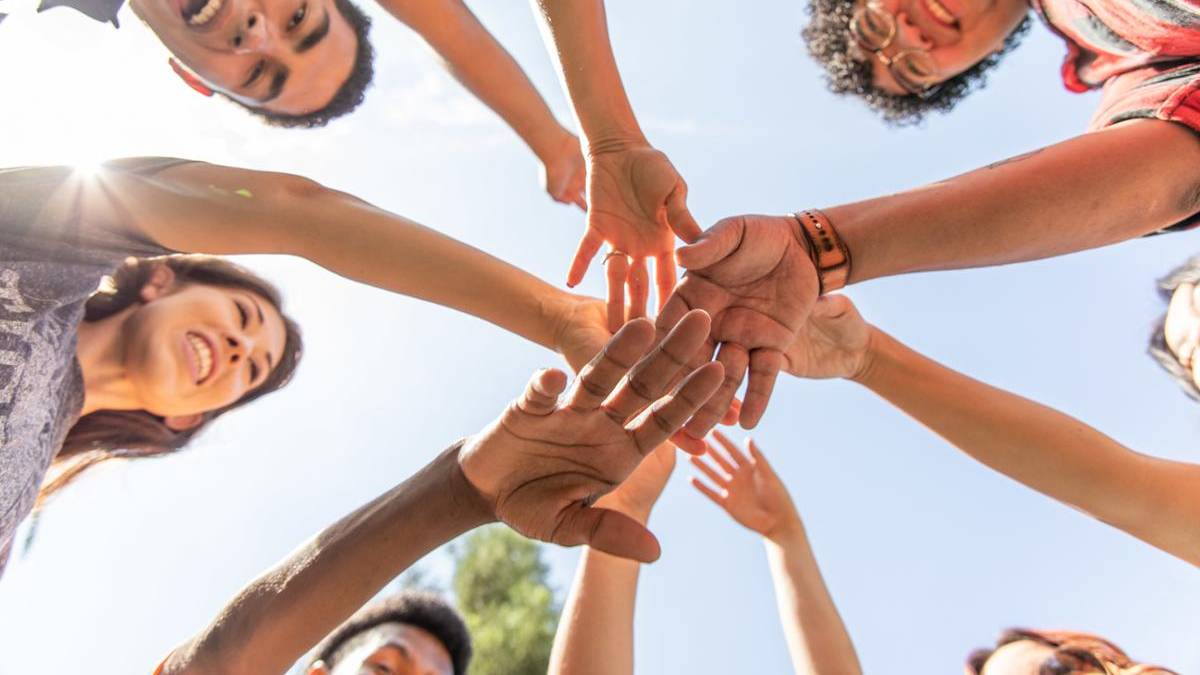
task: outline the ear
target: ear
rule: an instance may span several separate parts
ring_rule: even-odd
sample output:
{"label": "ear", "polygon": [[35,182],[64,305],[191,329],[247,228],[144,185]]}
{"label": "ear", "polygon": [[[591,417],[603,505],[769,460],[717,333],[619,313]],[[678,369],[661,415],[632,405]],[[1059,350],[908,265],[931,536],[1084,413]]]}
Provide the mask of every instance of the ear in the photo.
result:
{"label": "ear", "polygon": [[168,416],[164,418],[165,425],[172,430],[180,432],[189,430],[195,428],[203,422],[204,418],[202,414],[194,414],[190,415],[186,415]]}
{"label": "ear", "polygon": [[330,672],[324,661],[318,660],[311,665],[305,675],[326,675]]}
{"label": "ear", "polygon": [[150,302],[159,298],[166,294],[170,289],[175,280],[175,273],[168,265],[160,263],[155,263],[153,268],[139,293],[142,302]]}
{"label": "ear", "polygon": [[169,57],[168,61],[172,69],[190,88],[204,96],[209,97],[213,96],[214,92],[201,78],[181,64],[178,60],[173,57]]}

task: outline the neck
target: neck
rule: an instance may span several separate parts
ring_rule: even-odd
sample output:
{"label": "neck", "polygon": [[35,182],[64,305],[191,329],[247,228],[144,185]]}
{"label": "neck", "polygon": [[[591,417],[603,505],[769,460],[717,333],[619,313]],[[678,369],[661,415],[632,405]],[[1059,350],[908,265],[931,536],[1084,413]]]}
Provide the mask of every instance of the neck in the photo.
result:
{"label": "neck", "polygon": [[141,408],[137,401],[124,364],[123,325],[134,308],[131,306],[104,319],[92,322],[85,321],[80,324],[77,333],[76,355],[81,365],[84,383],[84,400],[82,416],[98,410],[132,410]]}

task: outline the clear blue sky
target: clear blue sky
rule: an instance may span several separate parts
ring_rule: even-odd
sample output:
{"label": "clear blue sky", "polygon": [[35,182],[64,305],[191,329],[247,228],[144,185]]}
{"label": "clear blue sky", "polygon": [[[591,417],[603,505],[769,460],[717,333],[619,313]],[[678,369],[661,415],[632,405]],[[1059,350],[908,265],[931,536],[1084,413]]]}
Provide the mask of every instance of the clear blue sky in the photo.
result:
{"label": "clear blue sky", "polygon": [[[307,356],[292,387],[226,419],[181,457],[102,470],[51,505],[30,554],[14,559],[0,585],[0,675],[86,671],[99,675],[148,672],[171,646],[200,628],[241,585],[329,522],[407,476],[449,443],[490,421],[538,366],[556,363],[555,356],[477,320],[346,282],[302,261],[256,258],[247,262],[280,282],[307,335]],[[826,575],[869,673],[955,673],[966,653],[1009,625],[1084,628],[1110,636],[1136,656],[1200,672],[1200,577],[1194,569],[976,465],[896,411],[850,383],[783,381],[756,437],[792,488]],[[266,130],[227,104],[203,101],[172,80],[165,55],[127,9],[119,32],[58,9],[36,17],[22,14],[32,2],[0,0],[0,11],[15,12],[0,28],[1,166],[142,154],[173,155],[304,174],[412,217],[560,284],[582,226],[580,213],[551,203],[536,184],[536,163],[517,138],[442,71],[413,35],[377,10],[378,82],[360,113],[319,132]],[[1068,137],[1084,129],[1095,98],[1067,94],[1056,77],[1063,46],[1041,26],[996,74],[989,89],[922,129],[888,130],[858,105],[826,94],[799,38],[802,2],[612,1],[609,10],[615,46],[633,102],[652,141],[669,154],[691,185],[691,207],[702,223],[741,212],[778,212],[837,203],[915,186]],[[869,319],[945,363],[1069,412],[1142,452],[1196,460],[1200,413],[1142,352],[1151,323],[1161,310],[1151,281],[1194,251],[1195,233],[1156,238],[1060,259],[997,269],[917,275],[869,283],[850,292]],[[666,552],[643,576],[637,628],[640,673],[783,673],[788,664],[760,543],[691,491],[680,467],[652,521]],[[483,20],[512,51],[565,120],[567,110],[527,4],[500,0],[472,3]],[[578,552],[548,550],[556,585],[565,590]],[[437,553],[425,566],[444,575],[447,557]],[[593,273],[583,290],[600,294],[603,280]]]}

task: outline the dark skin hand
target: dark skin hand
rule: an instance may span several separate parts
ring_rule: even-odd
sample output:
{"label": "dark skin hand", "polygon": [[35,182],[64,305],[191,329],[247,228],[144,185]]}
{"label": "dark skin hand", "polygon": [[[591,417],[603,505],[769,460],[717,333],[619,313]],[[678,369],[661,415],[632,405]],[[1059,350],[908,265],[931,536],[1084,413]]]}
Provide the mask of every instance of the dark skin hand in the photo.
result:
{"label": "dark skin hand", "polygon": [[678,249],[676,258],[689,271],[669,298],[656,323],[662,335],[689,309],[704,309],[714,318],[710,337],[688,362],[695,367],[715,357],[725,367],[725,380],[715,395],[685,427],[687,435],[700,439],[724,416],[748,370],[748,383],[739,420],[744,429],[755,427],[764,412],[778,374],[787,364],[785,354],[805,325],[818,296],[818,280],[808,253],[807,244],[795,219],[754,215],[724,219],[702,235],[696,243]]}

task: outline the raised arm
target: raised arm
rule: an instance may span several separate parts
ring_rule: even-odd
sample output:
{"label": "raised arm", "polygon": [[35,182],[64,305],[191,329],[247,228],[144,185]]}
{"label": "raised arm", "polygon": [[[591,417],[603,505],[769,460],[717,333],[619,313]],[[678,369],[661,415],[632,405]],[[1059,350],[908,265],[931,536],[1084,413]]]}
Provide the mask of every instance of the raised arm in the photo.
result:
{"label": "raised arm", "polygon": [[584,198],[585,166],[578,139],[560,124],[519,65],[461,0],[379,0],[382,6],[418,33],[441,58],[448,69],[465,87],[500,116],[526,143],[543,164],[544,189],[557,201],[574,204],[586,210]]}
{"label": "raised arm", "polygon": [[[660,304],[675,285],[674,236],[692,242],[701,232],[686,206],[687,185],[664,154],[651,147],[639,126],[623,86],[610,43],[603,0],[536,0],[546,34],[581,130],[588,163],[588,225],[568,274],[568,285],[580,283],[590,263],[605,242],[615,253],[606,257],[610,329],[614,330],[628,316],[644,316],[649,287],[647,259],[654,257]],[[625,287],[629,293],[629,308],[625,311]]]}
{"label": "raised arm", "polygon": [[[548,675],[631,675],[633,671],[634,614],[640,563],[609,555],[587,547],[582,555],[560,619],[551,654]],[[597,506],[614,510],[645,524],[652,508],[666,484],[675,466],[675,447],[665,443],[645,459],[623,484],[597,502]]]}
{"label": "raised arm", "polygon": [[[849,252],[849,283],[914,271],[966,268],[1034,260],[1111,244],[1169,227],[1200,210],[1200,177],[1194,168],[1200,160],[1200,137],[1184,126],[1159,120],[1136,120],[1084,135],[950,179],[911,191],[822,210]],[[811,257],[814,251],[835,252],[834,244],[813,249],[798,217],[746,215],[721,220],[693,245],[680,248],[677,258],[688,271],[660,317],[666,326],[689,308],[702,308],[713,314],[713,341],[720,345],[729,380],[688,432],[700,436],[711,428],[749,370],[749,382],[741,419],[743,426],[754,427],[764,411],[784,351],[802,328],[818,292],[835,290],[842,284],[835,274],[825,274],[819,283]]]}
{"label": "raised arm", "polygon": [[[479,317],[536,343],[563,353],[575,370],[585,364],[608,336],[597,302],[566,293],[515,267],[429,228],[302,177],[194,162],[176,166],[148,177],[114,170],[101,172],[82,187],[84,216],[114,227],[130,227],[173,251],[219,254],[270,253],[302,256],[344,277],[445,306]],[[72,191],[63,191],[63,199],[71,199]]]}
{"label": "raised arm", "polygon": [[713,432],[722,450],[708,445],[706,457],[692,457],[692,463],[713,483],[712,487],[694,476],[691,480],[693,486],[724,510],[737,522],[761,535],[765,544],[781,623],[795,672],[799,675],[861,675],[861,668],[850,637],[824,582],[800,517],[783,483],[774,472],[753,441],[747,441],[748,457],[722,433]]}
{"label": "raised arm", "polygon": [[206,629],[177,648],[162,666],[161,675],[266,675],[285,672],[298,658],[410,564],[440,544],[480,524],[498,519],[528,536],[564,545],[586,544],[613,554],[649,561],[658,557],[658,544],[640,521],[592,503],[626,479],[649,452],[666,441],[712,392],[722,375],[718,364],[690,375],[674,393],[667,394],[679,373],[678,354],[697,347],[708,331],[707,317],[699,312],[689,316],[667,340],[650,351],[655,332],[646,320],[630,323],[608,342],[563,397],[567,381],[562,371],[542,370],[533,377],[525,391],[495,422],[451,448],[412,478],[339,521],[241,591]]}
{"label": "raised arm", "polygon": [[856,380],[914,418],[976,460],[1044,494],[1076,508],[1195,565],[1200,565],[1200,538],[1196,525],[1200,520],[1200,466],[1146,456],[1133,451],[1078,420],[1034,402],[967,377],[914,352],[885,333],[865,323],[851,302],[841,295],[823,299],[806,332],[788,353],[788,371],[800,376],[841,376]]}

